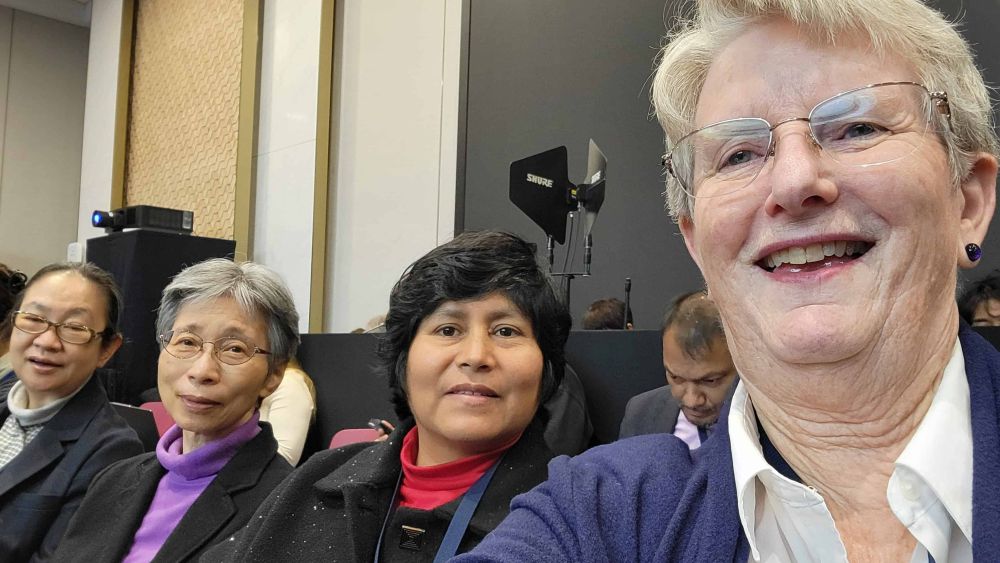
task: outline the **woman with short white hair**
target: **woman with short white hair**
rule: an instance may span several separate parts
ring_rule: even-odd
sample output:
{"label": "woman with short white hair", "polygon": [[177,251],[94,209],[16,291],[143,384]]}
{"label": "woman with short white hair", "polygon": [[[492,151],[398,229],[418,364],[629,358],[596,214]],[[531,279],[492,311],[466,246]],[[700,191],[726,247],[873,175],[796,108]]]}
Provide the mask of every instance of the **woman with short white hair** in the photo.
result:
{"label": "woman with short white hair", "polygon": [[957,269],[975,267],[996,205],[997,146],[988,94],[967,43],[940,14],[917,0],[701,0],[695,19],[680,26],[661,54],[653,86],[655,111],[667,135],[668,205],[718,307],[741,382],[712,439],[693,457],[681,441],[668,435],[635,438],[550,464],[550,480],[512,503],[512,515],[466,561],[950,561],[995,560],[1000,549],[1000,353],[960,321],[955,299]]}

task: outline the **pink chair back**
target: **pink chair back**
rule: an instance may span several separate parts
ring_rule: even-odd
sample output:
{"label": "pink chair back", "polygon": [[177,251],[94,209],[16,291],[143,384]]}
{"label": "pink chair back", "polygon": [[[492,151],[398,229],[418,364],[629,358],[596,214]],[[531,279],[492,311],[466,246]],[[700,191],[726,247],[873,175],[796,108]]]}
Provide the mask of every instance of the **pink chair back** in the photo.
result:
{"label": "pink chair back", "polygon": [[331,449],[337,448],[342,446],[360,442],[370,442],[379,437],[378,431],[370,428],[353,428],[341,430],[334,434],[331,440],[329,447]]}
{"label": "pink chair back", "polygon": [[156,401],[158,402],[148,402],[139,406],[142,408],[151,411],[158,431],[161,437],[173,424],[174,426],[174,421],[165,408],[162,402]]}

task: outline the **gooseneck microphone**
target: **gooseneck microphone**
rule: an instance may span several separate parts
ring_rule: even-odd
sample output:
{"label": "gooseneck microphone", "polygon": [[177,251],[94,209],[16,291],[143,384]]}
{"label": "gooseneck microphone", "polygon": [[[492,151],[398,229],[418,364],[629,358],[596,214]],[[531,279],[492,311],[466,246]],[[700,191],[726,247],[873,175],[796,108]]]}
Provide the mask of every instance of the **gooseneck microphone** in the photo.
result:
{"label": "gooseneck microphone", "polygon": [[628,312],[630,309],[630,307],[631,277],[627,277],[625,280],[625,298],[624,302],[625,304],[623,316],[623,324],[622,328],[623,330],[628,328]]}

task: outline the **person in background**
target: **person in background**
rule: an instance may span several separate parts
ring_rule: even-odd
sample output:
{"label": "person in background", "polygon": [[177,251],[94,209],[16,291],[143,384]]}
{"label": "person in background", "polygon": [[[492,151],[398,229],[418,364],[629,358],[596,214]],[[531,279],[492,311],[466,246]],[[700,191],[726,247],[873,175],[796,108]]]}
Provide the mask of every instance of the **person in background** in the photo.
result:
{"label": "person in background", "polygon": [[399,423],[387,441],[351,445],[315,454],[269,497],[243,531],[206,554],[204,561],[264,562],[283,561],[431,561],[471,549],[507,515],[510,499],[543,480],[552,453],[544,441],[539,405],[556,389],[563,374],[563,349],[572,321],[547,276],[535,260],[535,246],[507,233],[466,231],[413,263],[391,291],[384,338],[379,352],[381,371],[388,378]]}
{"label": "person in background", "polygon": [[156,324],[161,349],[157,371],[159,392],[164,406],[176,423],[162,435],[155,451],[113,464],[94,479],[55,556],[58,561],[180,562],[196,560],[204,551],[242,527],[268,494],[291,472],[291,466],[280,454],[269,424],[260,421],[259,404],[279,386],[286,366],[299,345],[298,316],[289,290],[277,274],[263,266],[249,262],[238,264],[226,259],[212,259],[191,266],[178,273],[163,291]]}
{"label": "person in background", "polygon": [[278,445],[278,453],[282,456],[294,467],[299,463],[308,433],[316,415],[316,393],[312,380],[295,357],[289,360],[280,384],[277,389],[263,400],[260,406],[260,421],[269,423]]}
{"label": "person in background", "polygon": [[101,384],[92,374],[112,357],[123,341],[119,331],[122,297],[111,275],[92,264],[66,263],[45,266],[28,281],[7,318],[12,327],[9,349],[10,360],[17,379],[0,409],[0,561],[49,561],[94,476],[112,463],[142,453],[142,445],[134,431],[114,411]]}
{"label": "person in background", "polygon": [[740,382],[711,439],[694,454],[675,437],[659,434],[624,440],[550,463],[548,481],[512,502],[511,515],[477,549],[455,561],[682,561],[965,562],[997,560],[1000,546],[1000,352],[961,321],[955,299],[958,269],[976,267],[985,249],[981,247],[995,212],[998,144],[989,95],[968,43],[941,14],[918,0],[700,0],[691,20],[682,20],[658,57],[651,98],[667,140],[668,204],[719,312]]}
{"label": "person in background", "polygon": [[595,301],[590,304],[582,322],[583,330],[620,330],[624,329],[631,330],[633,326],[633,318],[631,309],[626,311],[625,303],[616,298],[606,298]]}
{"label": "person in background", "polygon": [[12,327],[10,314],[13,309],[14,303],[18,295],[23,289],[28,278],[22,273],[12,269],[0,262],[0,403],[5,402],[9,390],[17,379],[12,374],[13,370],[8,353]]}
{"label": "person in background", "polygon": [[960,296],[958,301],[959,311],[962,318],[973,326],[1000,326],[1000,272],[995,271],[981,280],[970,283]]}
{"label": "person in background", "polygon": [[662,336],[663,364],[668,385],[635,396],[627,403],[621,426],[620,439],[642,434],[665,433],[672,434],[685,442],[690,450],[697,449],[708,437],[721,412],[724,402],[730,397],[738,378],[728,347],[717,307],[702,290],[681,295],[674,300],[665,316],[661,332]]}

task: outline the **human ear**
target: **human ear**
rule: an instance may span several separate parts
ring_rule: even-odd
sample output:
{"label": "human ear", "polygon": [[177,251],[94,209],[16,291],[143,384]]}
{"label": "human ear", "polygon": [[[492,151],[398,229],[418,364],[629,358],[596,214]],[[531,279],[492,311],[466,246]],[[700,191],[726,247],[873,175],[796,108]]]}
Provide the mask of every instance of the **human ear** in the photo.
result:
{"label": "human ear", "polygon": [[679,228],[684,239],[685,244],[689,254],[696,264],[701,272],[703,271],[695,239],[695,225],[692,218],[688,215],[680,217],[678,224]]}
{"label": "human ear", "polygon": [[99,354],[97,367],[102,367],[105,365],[121,346],[123,341],[121,335],[116,333],[110,338],[102,337],[101,349]]}
{"label": "human ear", "polygon": [[959,245],[958,262],[960,267],[971,268],[977,265],[978,260],[974,261],[966,254],[965,247],[970,243],[978,245],[982,244],[993,217],[996,203],[996,184],[998,165],[996,158],[989,153],[979,153],[969,174],[960,186],[962,205],[959,230],[959,240],[955,243]]}

